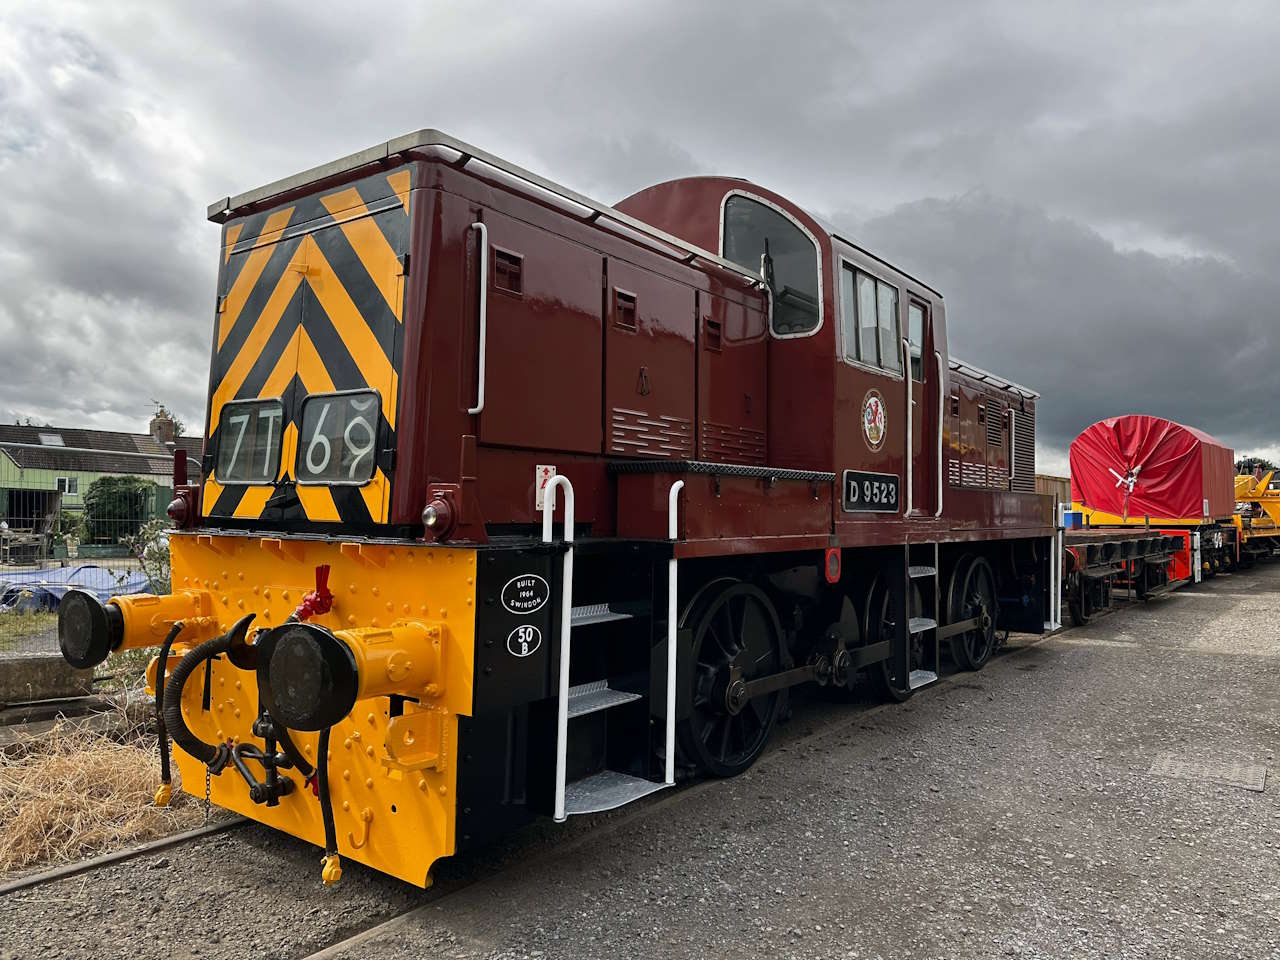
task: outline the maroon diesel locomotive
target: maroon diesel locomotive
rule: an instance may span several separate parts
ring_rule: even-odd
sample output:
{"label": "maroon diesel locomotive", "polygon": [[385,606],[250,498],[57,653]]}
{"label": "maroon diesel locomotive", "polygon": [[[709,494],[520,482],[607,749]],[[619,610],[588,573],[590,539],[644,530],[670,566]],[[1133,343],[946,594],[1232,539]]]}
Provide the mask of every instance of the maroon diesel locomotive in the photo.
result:
{"label": "maroon diesel locomotive", "polygon": [[184,486],[174,507],[174,595],[64,604],[61,641],[69,659],[88,664],[124,647],[172,643],[153,671],[187,784],[211,783],[212,801],[326,846],[326,880],[335,878],[338,852],[422,885],[433,862],[532,817],[608,810],[671,784],[683,773],[735,775],[761,755],[791,687],[805,682],[849,690],[862,678],[901,701],[951,667],[980,670],[1007,629],[1038,633],[1055,625],[1058,559],[1050,498],[1034,494],[1035,393],[949,355],[942,294],[831,229],[783,196],[740,179],[699,176],[652,186],[610,208],[434,130],[424,130],[212,206],[223,235],[202,486]]}

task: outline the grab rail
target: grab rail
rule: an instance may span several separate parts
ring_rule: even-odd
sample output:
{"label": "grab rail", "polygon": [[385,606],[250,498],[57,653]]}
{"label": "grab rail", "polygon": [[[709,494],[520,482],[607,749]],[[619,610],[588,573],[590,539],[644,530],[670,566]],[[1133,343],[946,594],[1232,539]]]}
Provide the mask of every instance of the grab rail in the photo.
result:
{"label": "grab rail", "polygon": [[564,540],[566,548],[563,560],[560,623],[559,676],[557,706],[556,772],[554,818],[558,823],[566,820],[567,741],[568,737],[568,700],[569,696],[572,608],[574,511],[574,495],[572,485],[565,475],[557,475],[548,481],[544,493],[542,539],[544,543],[552,543],[553,516],[558,488],[564,487]]}
{"label": "grab rail", "polygon": [[488,241],[487,228],[483,222],[472,223],[471,228],[477,230],[479,235],[479,247],[480,269],[478,368],[477,401],[476,405],[467,409],[468,414],[473,415],[481,413],[485,405],[485,387],[487,340]]}
{"label": "grab rail", "polygon": [[[665,760],[665,783],[672,786],[675,781],[675,709],[677,662],[677,562],[674,553],[668,562],[666,695]],[[668,539],[674,542],[678,537],[678,505],[679,495],[685,484],[683,480],[676,480],[671,485],[668,496]]]}
{"label": "grab rail", "polygon": [[912,422],[913,391],[910,364],[910,341],[904,337],[902,343],[904,378],[906,382],[906,405],[904,418],[906,426],[906,446],[904,459],[906,478],[906,495],[904,517],[914,513],[913,492],[913,480],[914,468]]}

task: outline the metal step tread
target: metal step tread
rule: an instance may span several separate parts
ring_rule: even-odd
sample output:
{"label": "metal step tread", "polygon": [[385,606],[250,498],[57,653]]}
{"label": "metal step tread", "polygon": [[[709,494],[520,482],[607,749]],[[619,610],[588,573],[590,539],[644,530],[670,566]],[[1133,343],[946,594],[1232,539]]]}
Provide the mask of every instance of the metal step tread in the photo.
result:
{"label": "metal step tread", "polygon": [[913,635],[937,628],[937,624],[935,620],[931,618],[921,617],[912,617],[909,621],[909,633]]}
{"label": "metal step tread", "polygon": [[607,603],[573,606],[571,613],[571,626],[576,627],[627,619],[633,618],[634,614],[612,610]]}
{"label": "metal step tread", "polygon": [[565,811],[567,815],[595,813],[612,810],[665,788],[668,784],[651,781],[615,771],[605,770],[566,785],[565,798]]}
{"label": "metal step tread", "polygon": [[927,670],[912,670],[909,675],[909,689],[914,690],[937,681],[938,677],[937,673]]}
{"label": "metal step tread", "polygon": [[607,679],[580,684],[570,687],[568,699],[568,717],[572,718],[588,714],[640,699],[641,694],[618,690],[610,688]]}
{"label": "metal step tread", "polygon": [[910,579],[919,579],[936,576],[936,568],[931,565],[909,565],[908,570]]}

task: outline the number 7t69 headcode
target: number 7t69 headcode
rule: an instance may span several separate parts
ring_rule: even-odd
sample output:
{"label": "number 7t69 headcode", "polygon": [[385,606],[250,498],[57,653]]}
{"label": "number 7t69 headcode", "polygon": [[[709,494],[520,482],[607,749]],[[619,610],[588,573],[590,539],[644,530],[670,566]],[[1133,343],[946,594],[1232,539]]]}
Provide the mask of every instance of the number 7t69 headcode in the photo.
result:
{"label": "number 7t69 headcode", "polygon": [[760,756],[792,684],[851,687],[863,677],[899,700],[938,675],[941,643],[952,661],[981,667],[1000,629],[1042,630],[1049,610],[1051,506],[1033,492],[1035,393],[949,358],[941,294],[830,231],[785,197],[741,180],[710,176],[663,183],[608,207],[434,130],[424,130],[210,206],[209,218],[222,226],[204,451],[198,476],[176,470],[171,593],[110,597],[72,591],[60,607],[60,645],[70,662],[89,667],[126,648],[158,647],[148,672],[163,729],[158,802],[170,802],[172,763],[187,791],[210,801],[318,845],[325,883],[337,880],[344,857],[424,886],[434,863],[543,815],[559,819],[631,803],[692,774],[735,775]]}

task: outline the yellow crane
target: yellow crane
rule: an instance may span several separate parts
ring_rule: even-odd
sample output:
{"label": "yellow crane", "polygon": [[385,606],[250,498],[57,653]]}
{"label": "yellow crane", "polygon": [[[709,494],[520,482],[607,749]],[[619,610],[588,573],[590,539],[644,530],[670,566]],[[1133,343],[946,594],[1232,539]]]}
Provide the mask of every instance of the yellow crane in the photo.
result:
{"label": "yellow crane", "polygon": [[1238,531],[1242,554],[1253,558],[1273,554],[1280,548],[1280,489],[1272,488],[1271,484],[1275,471],[1271,471],[1258,478],[1250,474],[1237,475],[1235,479],[1235,493],[1236,509],[1234,521]]}

